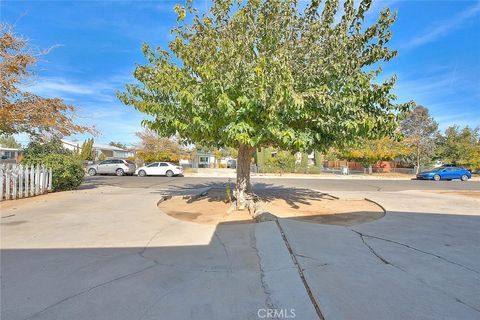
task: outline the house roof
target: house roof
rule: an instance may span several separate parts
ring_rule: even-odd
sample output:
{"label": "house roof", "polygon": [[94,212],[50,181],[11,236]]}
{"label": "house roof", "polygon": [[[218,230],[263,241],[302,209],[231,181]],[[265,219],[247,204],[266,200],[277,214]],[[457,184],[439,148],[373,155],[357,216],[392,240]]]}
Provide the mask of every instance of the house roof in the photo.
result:
{"label": "house roof", "polygon": [[0,145],[0,150],[5,151],[18,151],[21,149],[17,148],[9,148],[1,146]]}
{"label": "house roof", "polygon": [[[114,146],[104,144],[100,144],[94,143],[93,146],[94,149],[102,150],[119,151],[127,151],[127,150]],[[61,141],[66,144],[70,145],[74,147],[77,147],[81,149],[82,143],[78,141],[70,141],[62,139]]]}
{"label": "house roof", "polygon": [[128,151],[124,149],[114,146],[102,144],[98,144],[94,143],[93,146],[94,149],[106,150],[119,151]]}

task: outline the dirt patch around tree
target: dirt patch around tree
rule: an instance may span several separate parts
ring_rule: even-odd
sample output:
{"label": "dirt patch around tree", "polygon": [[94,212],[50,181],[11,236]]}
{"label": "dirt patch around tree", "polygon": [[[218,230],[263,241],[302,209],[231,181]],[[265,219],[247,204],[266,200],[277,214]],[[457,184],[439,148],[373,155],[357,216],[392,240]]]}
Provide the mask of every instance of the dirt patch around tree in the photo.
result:
{"label": "dirt patch around tree", "polygon": [[175,196],[161,202],[158,206],[163,212],[172,217],[179,220],[194,222],[203,224],[238,223],[253,223],[254,221],[248,210],[242,211],[233,211],[229,212],[231,206],[230,204],[220,200],[214,200],[204,197],[197,199],[193,201],[183,197]]}
{"label": "dirt patch around tree", "polygon": [[[357,200],[339,199],[328,194],[305,189],[272,188],[267,190],[256,190],[257,200],[256,206],[259,211],[266,211],[280,218],[286,218],[313,223],[348,226],[369,222],[383,217],[385,212],[379,205],[367,200]],[[228,224],[251,223],[256,222],[248,210],[242,211],[232,210],[231,204],[227,203],[225,189],[209,189],[208,194],[198,197],[173,196],[159,203],[159,209],[175,219],[204,224],[217,224],[224,223]]]}

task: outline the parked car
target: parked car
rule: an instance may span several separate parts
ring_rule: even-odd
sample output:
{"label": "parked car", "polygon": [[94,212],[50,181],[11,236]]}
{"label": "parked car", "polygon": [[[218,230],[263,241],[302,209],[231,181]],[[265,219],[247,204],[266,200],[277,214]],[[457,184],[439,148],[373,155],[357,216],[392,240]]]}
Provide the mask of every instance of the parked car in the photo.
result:
{"label": "parked car", "polygon": [[129,175],[134,175],[136,167],[134,162],[128,160],[118,159],[109,159],[103,161],[98,164],[90,165],[87,169],[88,174],[92,176],[99,174],[114,174],[118,176]]}
{"label": "parked car", "polygon": [[142,177],[146,176],[157,175],[164,175],[168,177],[183,175],[183,166],[178,166],[168,162],[155,162],[139,168],[135,172],[135,174]]}
{"label": "parked car", "polygon": [[236,168],[237,165],[236,160],[232,159],[231,159],[227,161],[227,168],[237,169]]}
{"label": "parked car", "polygon": [[417,174],[417,179],[432,180],[438,181],[441,180],[446,180],[461,179],[462,181],[466,181],[472,177],[471,172],[466,169],[462,167],[458,167],[450,165],[447,165]]}

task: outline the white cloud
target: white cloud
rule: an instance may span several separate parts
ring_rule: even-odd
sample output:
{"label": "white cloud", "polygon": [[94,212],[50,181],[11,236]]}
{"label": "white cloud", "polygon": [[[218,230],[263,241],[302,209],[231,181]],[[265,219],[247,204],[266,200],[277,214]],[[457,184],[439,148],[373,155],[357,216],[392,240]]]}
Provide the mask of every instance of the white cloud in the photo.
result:
{"label": "white cloud", "polygon": [[443,21],[438,24],[434,27],[427,31],[415,37],[409,42],[405,46],[405,48],[411,49],[434,41],[441,37],[446,35],[459,26],[463,23],[476,15],[480,12],[480,1],[477,1],[476,4],[455,15],[451,18]]}
{"label": "white cloud", "polygon": [[43,97],[50,98],[58,97],[70,102],[78,101],[78,98],[85,100],[105,103],[118,101],[116,97],[116,89],[122,89],[125,84],[133,82],[132,76],[126,74],[124,75],[116,75],[104,80],[84,81],[76,80],[74,81],[58,77],[40,77],[33,83],[25,87],[25,90],[39,95]]}
{"label": "white cloud", "polygon": [[434,72],[425,74],[416,72],[412,72],[409,74],[399,74],[399,78],[395,89],[400,101],[414,100],[418,104],[422,105],[428,108],[442,130],[454,124],[462,126],[469,125],[474,127],[480,125],[480,115],[476,110],[479,100],[474,96],[478,89],[478,85],[461,73],[457,72],[456,66],[438,66]]}
{"label": "white cloud", "polygon": [[64,79],[58,78],[41,78],[27,89],[35,94],[42,95],[51,97],[54,96],[60,96],[64,94],[91,94],[95,92],[91,87],[79,84],[69,82]]}

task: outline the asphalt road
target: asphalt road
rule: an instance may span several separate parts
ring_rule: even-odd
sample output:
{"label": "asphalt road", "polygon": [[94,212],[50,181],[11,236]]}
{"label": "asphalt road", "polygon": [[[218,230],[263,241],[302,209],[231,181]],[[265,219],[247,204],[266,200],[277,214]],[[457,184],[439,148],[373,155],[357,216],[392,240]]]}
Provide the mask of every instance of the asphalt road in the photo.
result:
{"label": "asphalt road", "polygon": [[[276,186],[280,186],[315,189],[323,191],[392,191],[415,190],[480,190],[480,181],[470,181],[466,182],[458,181],[441,181],[437,182],[433,181],[411,180],[376,180],[354,179],[343,180],[337,179],[306,179],[284,178],[251,178],[255,188],[266,188]],[[174,187],[177,188],[197,188],[212,185],[221,185],[227,182],[229,178],[210,178],[188,177],[148,177],[126,176],[122,177],[112,176],[95,176],[86,178],[82,188],[94,188],[95,186],[104,185],[116,186],[126,188],[151,188],[162,189]]]}

